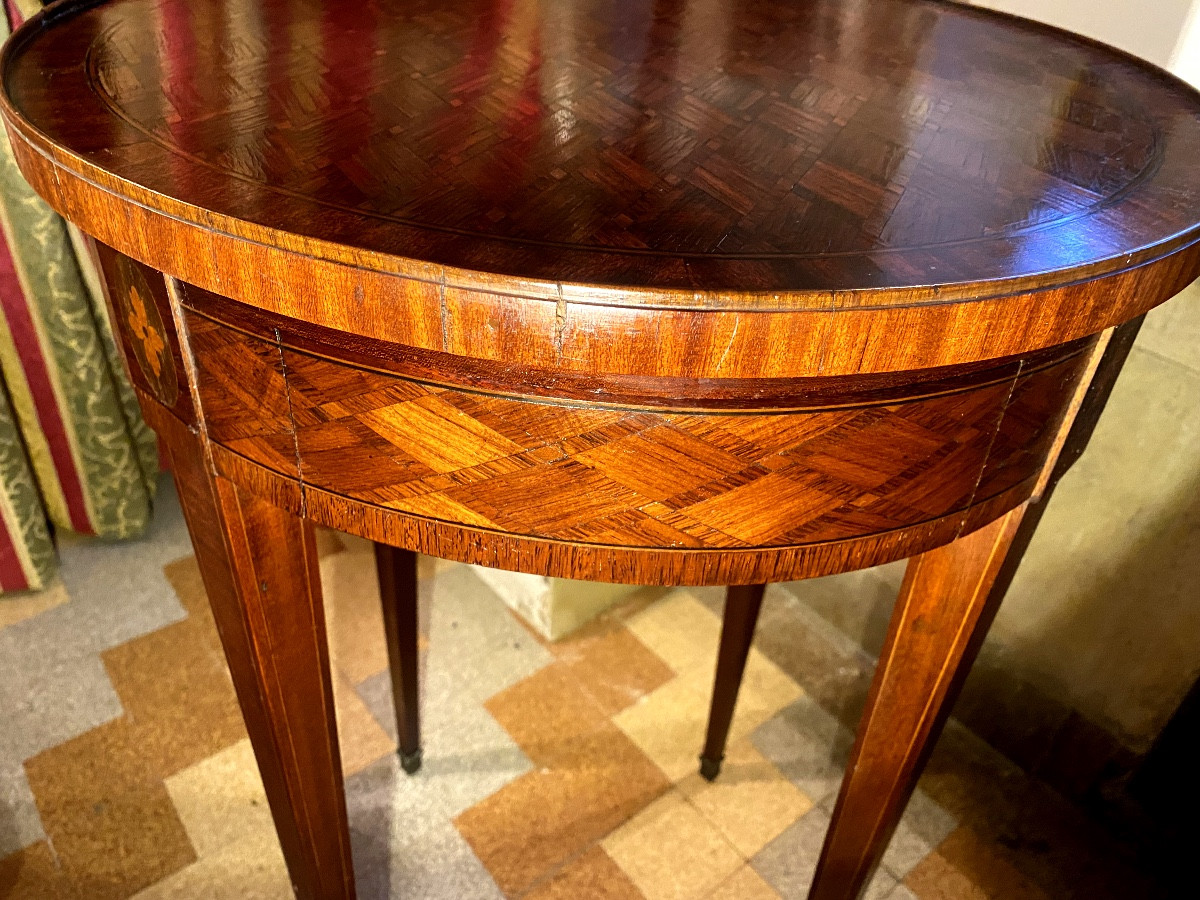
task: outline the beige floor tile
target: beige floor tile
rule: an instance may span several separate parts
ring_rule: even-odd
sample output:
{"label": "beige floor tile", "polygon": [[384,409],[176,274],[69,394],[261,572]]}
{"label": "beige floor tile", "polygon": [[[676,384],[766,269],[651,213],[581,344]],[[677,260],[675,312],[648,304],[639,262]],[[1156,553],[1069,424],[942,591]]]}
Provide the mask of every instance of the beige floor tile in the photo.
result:
{"label": "beige floor tile", "polygon": [[744,866],[723,882],[708,896],[707,900],[780,900],[780,895],[749,866]]}
{"label": "beige floor tile", "polygon": [[247,840],[226,846],[216,854],[203,858],[134,896],[136,900],[266,900],[290,900],[294,897],[283,857],[277,841],[269,839],[274,836],[258,834]]}
{"label": "beige floor tile", "polygon": [[514,684],[487,700],[484,706],[509,733],[536,766],[568,768],[577,766],[583,757],[602,757],[603,751],[593,745],[597,736],[612,732],[612,727],[603,710],[589,698],[583,685],[566,664],[555,662]]}
{"label": "beige floor tile", "polygon": [[12,596],[5,596],[0,604],[0,629],[7,627],[30,618],[68,602],[70,595],[61,580],[55,577],[46,588],[40,591]]}
{"label": "beige floor tile", "polygon": [[372,545],[365,542],[354,542],[343,551],[321,559],[321,577],[326,613],[330,653],[333,666],[343,672],[352,684],[356,685],[388,667],[387,650]]}
{"label": "beige floor tile", "polygon": [[396,744],[371,713],[345,675],[338,669],[333,677],[340,754],[345,777],[349,777],[396,750]]}
{"label": "beige floor tile", "polygon": [[141,754],[137,729],[123,716],[43,752],[25,762],[29,785],[36,800],[46,835],[57,856],[62,871],[79,895],[90,900],[120,900],[195,861],[196,855],[164,784]]}
{"label": "beige floor tile", "polygon": [[670,594],[631,617],[625,624],[647,647],[658,655],[677,673],[684,674],[699,669],[714,671],[721,626],[720,619],[686,591],[680,590]]}
{"label": "beige floor tile", "polygon": [[198,564],[194,556],[187,556],[169,563],[163,567],[164,574],[174,590],[181,604],[187,612],[189,618],[200,625],[199,636],[217,659],[224,660],[224,651],[215,624]]}
{"label": "beige floor tile", "polygon": [[723,836],[745,857],[751,857],[813,807],[812,801],[789,781],[773,764],[759,753],[746,739],[730,746],[720,775],[715,782],[709,782],[696,773],[679,782],[678,789]]}
{"label": "beige floor tile", "polygon": [[702,673],[697,678],[694,670],[692,676],[676,678],[646,696],[614,717],[612,721],[658,766],[671,781],[678,781],[697,771],[699,754],[703,746],[711,689],[710,679]]}
{"label": "beige floor tile", "polygon": [[[674,782],[696,771],[698,756],[703,745],[713,689],[712,670],[692,666],[683,674],[646,695],[638,702],[617,714],[613,720]],[[802,695],[802,689],[777,666],[752,648],[730,731],[730,743],[739,741],[772,716]]]}
{"label": "beige floor tile", "polygon": [[646,694],[675,677],[675,673],[662,659],[619,623],[611,620],[555,645],[551,649],[560,662],[568,668],[597,706],[609,716],[626,708]]}
{"label": "beige floor tile", "polygon": [[752,648],[748,658],[730,730],[729,743],[741,740],[781,710],[801,697],[804,689],[756,648]]}
{"label": "beige floor tile", "polygon": [[249,740],[245,739],[165,780],[167,790],[197,855],[202,858],[216,855],[232,845],[262,841],[265,834],[277,842],[264,790]]}
{"label": "beige floor tile", "polygon": [[710,823],[677,791],[672,791],[649,806],[602,841],[602,846],[649,900],[690,900],[704,897],[742,866],[745,861]]}

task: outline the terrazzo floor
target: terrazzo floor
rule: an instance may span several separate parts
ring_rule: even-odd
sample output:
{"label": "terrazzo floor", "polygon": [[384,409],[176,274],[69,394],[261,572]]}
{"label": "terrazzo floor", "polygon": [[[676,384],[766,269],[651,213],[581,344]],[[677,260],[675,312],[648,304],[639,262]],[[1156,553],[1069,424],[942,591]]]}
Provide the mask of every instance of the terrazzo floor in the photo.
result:
{"label": "terrazzo floor", "polygon": [[[648,898],[654,900],[802,898],[807,890],[851,739],[847,727],[870,679],[871,659],[798,598],[821,583],[771,587],[737,711],[723,775],[711,785],[696,774],[719,631],[720,590],[641,591],[583,631],[550,645],[529,632],[470,568],[422,559],[422,696],[426,762],[417,776],[399,770],[371,548],[365,542],[325,532],[320,544],[355,863],[361,898]],[[142,541],[116,545],[72,539],[62,545],[62,578],[50,591],[0,603],[0,897],[85,900],[291,897],[262,789],[173,492],[165,481],[153,528]],[[952,721],[867,894],[870,900],[1010,898],[1136,898],[1166,895],[1109,834]],[[860,576],[862,590],[881,590],[882,581]]]}

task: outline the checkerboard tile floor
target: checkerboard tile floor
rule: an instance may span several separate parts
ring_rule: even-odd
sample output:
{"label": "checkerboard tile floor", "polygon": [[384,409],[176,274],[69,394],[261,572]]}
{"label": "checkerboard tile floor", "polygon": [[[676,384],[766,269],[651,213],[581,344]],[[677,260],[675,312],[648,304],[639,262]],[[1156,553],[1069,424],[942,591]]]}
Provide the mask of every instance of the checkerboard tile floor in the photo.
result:
{"label": "checkerboard tile floor", "polygon": [[[751,654],[723,773],[712,785],[696,774],[719,632],[719,589],[644,590],[585,629],[553,645],[534,637],[470,568],[422,559],[422,677],[426,763],[416,776],[403,775],[397,764],[383,633],[369,544],[323,532],[320,549],[356,870],[361,898],[644,898],[654,900],[801,898],[807,890],[851,740],[848,728],[870,677],[870,659],[796,600],[804,585],[774,586],[768,592],[759,644]],[[85,900],[290,897],[287,876],[199,577],[169,485],[146,539],[121,546],[72,540],[63,547],[62,581],[46,594],[0,603],[0,895]],[[952,722],[866,895],[871,900],[1154,896],[1158,889],[1109,835]]]}

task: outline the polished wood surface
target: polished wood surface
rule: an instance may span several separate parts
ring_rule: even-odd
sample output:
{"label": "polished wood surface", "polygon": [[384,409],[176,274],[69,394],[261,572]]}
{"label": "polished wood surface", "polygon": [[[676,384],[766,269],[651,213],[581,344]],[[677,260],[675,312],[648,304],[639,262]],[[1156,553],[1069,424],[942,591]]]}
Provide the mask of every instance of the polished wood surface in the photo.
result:
{"label": "polished wood surface", "polygon": [[730,586],[726,594],[718,656],[704,748],[700,756],[700,774],[711,782],[718,776],[724,756],[735,706],[765,592],[765,585]]}
{"label": "polished wood surface", "polygon": [[[187,290],[181,297],[196,371],[196,389],[210,438],[257,469],[294,482],[306,503],[318,492],[346,511],[364,508],[421,534],[420,550],[506,568],[536,568],[556,575],[638,583],[753,583],[840,571],[848,541],[871,536],[875,546],[855,545],[859,566],[913,555],[961,533],[978,508],[1010,508],[1031,494],[1090,345],[1082,342],[919,385],[880,384],[808,399],[801,390],[773,401],[781,407],[730,413],[539,402],[438,386],[295,349],[281,329],[256,337],[224,322],[244,323],[245,311],[205,298],[205,315],[193,315]],[[376,540],[411,544],[371,530]],[[788,551],[768,557],[757,550],[769,547]]]}
{"label": "polished wood surface", "polygon": [[402,768],[411,775],[420,768],[422,760],[420,725],[418,647],[419,633],[419,583],[417,569],[417,555],[411,551],[376,543],[375,548],[377,576],[381,598],[394,708],[396,718],[398,752]]}
{"label": "polished wood surface", "polygon": [[163,440],[218,631],[232,675],[296,896],[301,900],[317,900],[354,895],[353,871],[317,558],[312,524],[238,489],[228,481],[212,475],[202,441],[169,415],[150,415],[150,422]]}
{"label": "polished wood surface", "polygon": [[991,590],[1020,522],[1025,507],[1019,507],[985,527],[946,546],[914,558],[908,565],[844,777],[809,896],[811,900],[837,900],[858,895],[883,853],[949,711],[951,702],[979,647],[978,635],[989,626],[999,599]]}
{"label": "polished wood surface", "polygon": [[1172,77],[1099,45],[960,5],[913,0],[627,4],[490,0],[450,5],[404,0],[329,5],[271,0],[194,4],[178,0],[61,4],[17,33],[4,59],[5,117],[25,173],[51,203],[103,242],[197,286],[298,319],[485,364],[615,376],[790,377],[921,368],[1014,354],[1099,332],[1165,300],[1200,271],[1196,208],[1200,99]]}
{"label": "polished wood surface", "polygon": [[[657,0],[653,3],[387,0],[334,4],[303,0],[63,0],[18,30],[0,58],[0,109],[22,172],[49,203],[96,238],[112,318],[142,407],[167,446],[297,893],[344,899],[354,895],[311,528],[317,522],[390,545],[379,552],[402,751],[418,762],[414,552],[549,575],[648,584],[727,584],[740,597],[771,581],[827,574],[913,556],[813,890],[821,899],[856,897],[880,856],[1015,563],[1007,548],[1032,532],[1016,522],[1074,454],[1095,406],[1084,402],[1104,331],[1136,318],[1200,274],[1200,97],[1176,79],[1105,46],[993,13],[934,0]],[[733,603],[708,757],[718,757],[754,625],[751,605]]]}

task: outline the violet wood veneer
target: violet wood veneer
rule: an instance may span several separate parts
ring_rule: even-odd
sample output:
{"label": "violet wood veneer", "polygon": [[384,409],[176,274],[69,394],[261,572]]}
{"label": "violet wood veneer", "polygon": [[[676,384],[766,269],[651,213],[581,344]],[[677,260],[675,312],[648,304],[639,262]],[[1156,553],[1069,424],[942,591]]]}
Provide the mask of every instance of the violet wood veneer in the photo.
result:
{"label": "violet wood veneer", "polygon": [[62,0],[17,31],[0,59],[0,109],[21,169],[49,203],[95,238],[114,323],[144,410],[167,449],[296,892],[303,898],[352,898],[354,891],[312,526],[316,522],[379,541],[379,554],[405,767],[418,766],[413,551],[536,573],[632,583],[731,585],[704,766],[715,775],[765,582],[839,572],[912,556],[810,896],[855,898],[879,859],[1041,511],[1036,504],[1082,447],[1143,314],[1200,275],[1200,97],[1172,77],[1110,48],[1010,17],[932,0],[562,2],[391,0],[324,4],[302,0]]}

